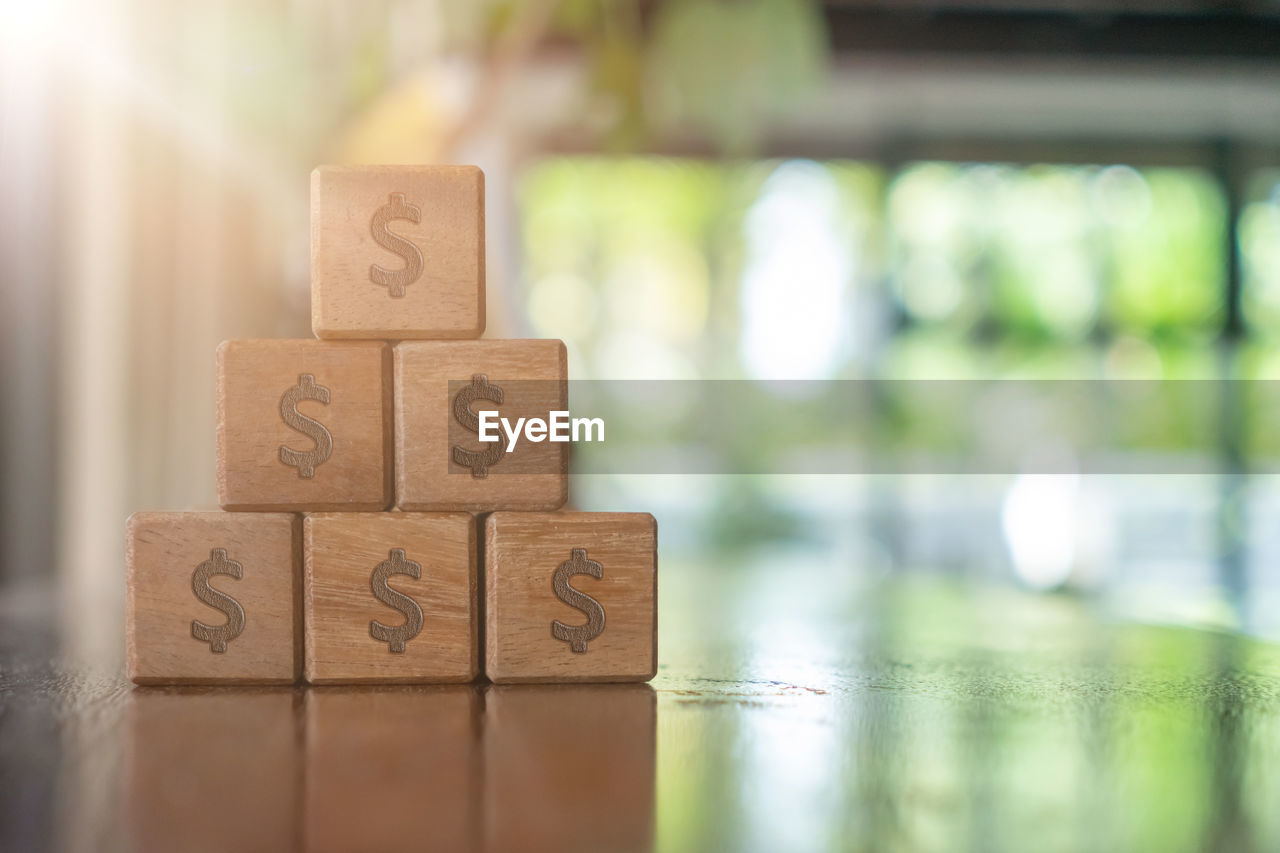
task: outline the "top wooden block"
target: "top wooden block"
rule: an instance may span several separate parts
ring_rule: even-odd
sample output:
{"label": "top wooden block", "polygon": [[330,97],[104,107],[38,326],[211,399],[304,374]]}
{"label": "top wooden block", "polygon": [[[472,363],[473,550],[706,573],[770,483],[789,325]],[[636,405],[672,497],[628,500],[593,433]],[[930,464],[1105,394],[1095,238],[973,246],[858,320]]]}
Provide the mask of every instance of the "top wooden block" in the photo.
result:
{"label": "top wooden block", "polygon": [[319,338],[416,339],[466,339],[479,337],[485,328],[484,177],[475,166],[322,166],[311,172],[312,329]]}

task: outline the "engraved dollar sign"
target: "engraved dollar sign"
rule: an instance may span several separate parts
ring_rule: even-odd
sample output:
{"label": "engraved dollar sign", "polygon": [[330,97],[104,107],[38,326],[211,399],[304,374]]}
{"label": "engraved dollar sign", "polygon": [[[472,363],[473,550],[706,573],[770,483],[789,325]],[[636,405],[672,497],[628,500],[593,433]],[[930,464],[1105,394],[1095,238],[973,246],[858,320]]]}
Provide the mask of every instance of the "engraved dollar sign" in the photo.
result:
{"label": "engraved dollar sign", "polygon": [[[497,385],[491,385],[484,374],[473,375],[471,385],[460,390],[453,400],[453,412],[458,422],[468,429],[479,432],[479,418],[471,408],[471,404],[477,399],[486,399],[498,404],[503,403],[503,389]],[[470,451],[459,445],[452,447],[452,460],[458,465],[471,468],[472,477],[478,479],[487,477],[488,468],[501,460],[503,455],[503,449],[500,441],[487,444],[481,451]]]}
{"label": "engraved dollar sign", "polygon": [[280,414],[287,425],[311,438],[316,443],[314,448],[304,452],[296,451],[283,445],[279,448],[279,460],[287,465],[297,467],[299,478],[308,479],[314,477],[316,467],[328,459],[332,451],[333,442],[330,432],[319,422],[299,412],[296,405],[303,399],[316,400],[326,405],[331,401],[329,388],[316,384],[313,374],[301,374],[297,383],[283,394],[280,404]]}
{"label": "engraved dollar sign", "polygon": [[243,631],[245,624],[245,614],[241,605],[232,597],[211,587],[209,583],[210,576],[222,574],[231,576],[238,580],[244,575],[242,563],[228,559],[226,549],[211,549],[210,558],[197,566],[192,577],[192,589],[197,598],[205,604],[223,612],[227,617],[227,623],[217,626],[211,626],[194,619],[191,625],[192,636],[199,641],[208,642],[213,653],[226,653],[227,643],[238,636]]}
{"label": "engraved dollar sign", "polygon": [[586,653],[588,641],[595,639],[605,629],[605,613],[600,603],[590,596],[571,587],[569,581],[573,575],[586,574],[598,579],[603,577],[603,566],[598,562],[589,560],[585,549],[573,548],[571,552],[571,558],[558,566],[553,576],[552,586],[557,597],[566,604],[583,612],[587,617],[587,623],[579,626],[568,625],[553,619],[551,630],[554,639],[568,642],[573,653]]}
{"label": "engraved dollar sign", "polygon": [[413,243],[389,230],[388,223],[399,218],[416,223],[420,223],[421,211],[417,206],[407,203],[404,193],[391,193],[387,204],[379,208],[373,215],[371,223],[372,236],[379,245],[403,258],[406,266],[399,270],[388,270],[376,264],[370,266],[370,278],[374,283],[388,288],[389,296],[398,298],[405,296],[405,287],[417,280],[422,274],[424,262],[422,253]]}
{"label": "engraved dollar sign", "polygon": [[411,598],[387,586],[390,575],[403,574],[416,579],[421,578],[421,564],[406,559],[404,549],[390,549],[389,559],[377,564],[371,578],[371,586],[374,596],[382,603],[405,614],[405,622],[401,625],[392,627],[375,620],[370,622],[370,636],[381,642],[388,642],[391,653],[405,653],[405,643],[416,636],[423,628],[423,613],[419,605]]}

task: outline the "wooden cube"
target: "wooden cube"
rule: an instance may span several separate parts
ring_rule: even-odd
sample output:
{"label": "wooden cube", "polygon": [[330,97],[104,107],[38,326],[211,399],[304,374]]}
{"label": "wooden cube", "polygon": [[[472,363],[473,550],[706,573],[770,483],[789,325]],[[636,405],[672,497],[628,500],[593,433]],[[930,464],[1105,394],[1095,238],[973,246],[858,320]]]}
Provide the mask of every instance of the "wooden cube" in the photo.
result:
{"label": "wooden cube", "polygon": [[490,850],[559,851],[575,850],[636,851],[653,849],[656,730],[656,700],[651,686],[636,684],[538,685],[494,686],[485,693],[484,776],[486,783],[485,836]]}
{"label": "wooden cube", "polygon": [[485,535],[486,631],[485,674],[496,683],[586,681],[647,681],[656,674],[657,627],[656,614],[657,564],[655,519],[647,513],[522,513],[498,512],[487,517]]}
{"label": "wooden cube", "polygon": [[379,342],[330,343],[312,340],[248,340],[224,342],[218,349],[217,478],[220,504],[228,510],[383,510],[391,502],[391,454],[392,420],[389,346]]}
{"label": "wooden cube", "polygon": [[[251,850],[282,851],[302,849],[296,809],[301,797],[303,757],[300,719],[295,709],[293,688],[186,687],[182,688],[141,688],[125,696],[125,758],[120,790],[127,849],[142,852]],[[88,847],[103,849],[117,846],[96,835]]]}
{"label": "wooden cube", "polygon": [[482,703],[478,689],[470,686],[363,687],[321,687],[308,690],[305,697],[306,745],[305,790],[302,812],[304,843],[298,848],[312,853],[417,850],[463,851],[484,849],[480,829],[483,790],[480,772],[480,738]]}
{"label": "wooden cube", "polygon": [[286,514],[263,514],[139,512],[131,516],[127,525],[127,666],[129,679],[139,684],[239,682],[248,683],[291,683],[297,680],[301,664],[300,593],[301,540],[298,517]]}
{"label": "wooden cube", "polygon": [[485,443],[479,442],[476,412],[491,409],[514,424],[519,417],[549,419],[551,411],[568,411],[566,347],[558,340],[488,340],[460,342],[402,342],[395,347],[396,501],[400,509],[425,511],[550,510],[560,507],[567,498],[568,443],[520,439],[513,452],[506,452],[507,442]]}
{"label": "wooden cube", "polygon": [[319,338],[457,339],[479,337],[485,326],[485,258],[484,175],[475,166],[323,166],[313,170],[311,183],[312,325]]}
{"label": "wooden cube", "polygon": [[304,522],[305,676],[313,684],[368,682],[469,682],[479,674],[479,633],[476,524],[469,513],[341,513],[309,515]]}

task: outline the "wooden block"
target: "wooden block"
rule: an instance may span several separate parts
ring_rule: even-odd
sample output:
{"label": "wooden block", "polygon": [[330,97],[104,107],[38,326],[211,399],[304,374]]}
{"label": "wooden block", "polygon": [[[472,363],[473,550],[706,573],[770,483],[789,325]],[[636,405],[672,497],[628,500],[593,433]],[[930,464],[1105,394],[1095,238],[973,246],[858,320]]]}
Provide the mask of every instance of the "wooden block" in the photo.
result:
{"label": "wooden block", "polygon": [[647,681],[656,674],[657,625],[656,616],[657,563],[655,518],[645,513],[523,513],[497,512],[488,517],[485,530],[486,650],[485,674],[496,683],[586,681]]}
{"label": "wooden block", "polygon": [[475,166],[323,166],[313,170],[311,183],[312,325],[319,338],[423,338],[450,339],[479,337],[485,326],[484,175]]}
{"label": "wooden block", "polygon": [[305,675],[312,684],[367,682],[399,683],[422,682],[471,682],[479,673],[479,633],[476,524],[470,513],[391,513],[340,513],[309,515],[304,522]]}
{"label": "wooden block", "polygon": [[609,685],[539,685],[495,686],[486,691],[484,736],[485,836],[491,850],[560,853],[569,850],[653,850],[656,723],[655,694],[648,685],[613,684]]}
{"label": "wooden block", "polygon": [[520,417],[548,418],[551,411],[567,411],[567,363],[565,345],[557,340],[490,340],[461,342],[408,342],[395,347],[396,451],[396,503],[403,510],[553,510],[567,500],[568,443],[519,441],[512,453],[505,452],[506,442],[480,443],[473,412],[493,409],[513,423]]}
{"label": "wooden block", "polygon": [[220,504],[227,510],[383,510],[391,502],[391,450],[392,420],[389,346],[378,342],[329,343],[311,340],[254,340],[224,342],[217,350],[218,399],[217,476]]}
{"label": "wooden block", "polygon": [[301,666],[300,593],[301,540],[298,517],[286,514],[263,514],[139,512],[132,515],[127,522],[127,666],[129,678],[137,684],[239,682],[250,683],[294,683]]}
{"label": "wooden block", "polygon": [[321,852],[421,850],[464,851],[482,849],[480,753],[481,701],[478,689],[470,686],[429,687],[324,687],[308,690],[305,697],[306,753],[303,850]]}
{"label": "wooden block", "polygon": [[[297,807],[302,795],[302,735],[299,715],[295,712],[293,688],[140,688],[125,696],[125,745],[121,791],[129,850],[194,853],[237,850],[285,851],[302,849]],[[111,790],[104,776],[103,793]],[[103,848],[114,846],[96,838]]]}

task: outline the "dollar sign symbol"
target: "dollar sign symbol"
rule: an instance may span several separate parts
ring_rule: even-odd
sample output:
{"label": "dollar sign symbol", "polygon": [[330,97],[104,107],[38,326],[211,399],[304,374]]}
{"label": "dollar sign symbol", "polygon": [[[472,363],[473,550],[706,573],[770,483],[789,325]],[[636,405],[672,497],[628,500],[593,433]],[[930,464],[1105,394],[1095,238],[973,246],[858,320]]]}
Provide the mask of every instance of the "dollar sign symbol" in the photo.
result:
{"label": "dollar sign symbol", "polygon": [[245,614],[243,608],[234,598],[211,587],[208,580],[214,575],[227,574],[238,580],[244,575],[242,563],[228,559],[226,549],[211,549],[210,558],[197,566],[192,577],[192,589],[197,598],[207,605],[223,612],[227,617],[227,622],[219,626],[211,626],[194,619],[191,626],[193,638],[203,642],[209,642],[212,653],[226,653],[228,641],[238,637],[245,627]]}
{"label": "dollar sign symbol", "polygon": [[407,559],[403,549],[390,549],[389,558],[376,566],[371,577],[371,587],[374,595],[380,602],[403,613],[405,617],[404,624],[392,627],[375,620],[370,622],[370,635],[379,642],[388,642],[391,653],[405,653],[405,643],[416,636],[421,631],[423,624],[423,613],[419,605],[411,598],[387,586],[390,575],[403,574],[416,579],[421,578],[421,564]]}
{"label": "dollar sign symbol", "polygon": [[[497,385],[491,385],[484,374],[473,375],[471,385],[460,390],[453,400],[453,412],[458,422],[468,429],[479,432],[479,418],[471,409],[471,404],[477,399],[486,399],[498,404],[503,403],[503,389]],[[473,478],[486,478],[488,468],[502,459],[503,451],[500,442],[492,442],[481,451],[470,451],[459,445],[452,447],[452,459],[458,465],[470,468]]]}
{"label": "dollar sign symbol", "polygon": [[327,428],[315,420],[300,413],[297,409],[298,402],[305,399],[316,400],[326,405],[331,401],[329,388],[316,384],[313,374],[301,374],[298,382],[283,394],[280,404],[280,414],[287,425],[311,438],[315,443],[315,447],[309,451],[299,452],[282,445],[279,449],[279,458],[284,464],[298,468],[299,478],[310,479],[315,475],[315,467],[328,459],[332,450],[332,437]]}
{"label": "dollar sign symbol", "polygon": [[590,596],[571,587],[569,581],[573,575],[586,574],[598,579],[603,577],[603,566],[598,562],[587,559],[586,549],[573,548],[571,552],[571,558],[558,566],[553,576],[552,586],[557,597],[566,604],[583,612],[587,617],[587,624],[578,626],[570,626],[553,619],[551,630],[554,639],[568,642],[573,653],[586,653],[588,641],[595,639],[605,628],[605,613],[600,603]]}
{"label": "dollar sign symbol", "polygon": [[421,252],[413,243],[388,229],[388,222],[398,219],[408,220],[416,224],[421,220],[421,209],[406,202],[405,193],[391,193],[387,204],[379,208],[373,215],[371,223],[372,236],[379,245],[403,258],[406,266],[399,270],[388,270],[376,264],[370,265],[370,278],[374,283],[388,288],[389,295],[396,298],[405,296],[405,286],[417,281],[423,270],[424,260]]}

